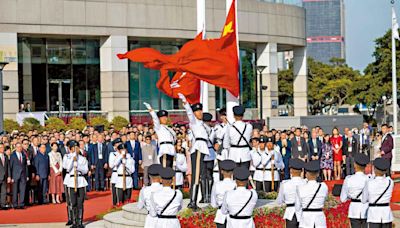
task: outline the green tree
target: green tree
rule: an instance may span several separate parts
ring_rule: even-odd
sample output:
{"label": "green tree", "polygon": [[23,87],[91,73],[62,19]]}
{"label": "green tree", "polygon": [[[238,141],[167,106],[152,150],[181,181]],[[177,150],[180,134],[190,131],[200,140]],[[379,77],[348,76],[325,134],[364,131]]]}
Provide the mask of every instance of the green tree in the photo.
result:
{"label": "green tree", "polygon": [[293,82],[294,78],[293,67],[293,61],[289,62],[289,69],[281,70],[279,70],[278,75],[278,87],[279,89],[278,94],[279,100],[279,104],[285,104],[292,105],[293,103]]}

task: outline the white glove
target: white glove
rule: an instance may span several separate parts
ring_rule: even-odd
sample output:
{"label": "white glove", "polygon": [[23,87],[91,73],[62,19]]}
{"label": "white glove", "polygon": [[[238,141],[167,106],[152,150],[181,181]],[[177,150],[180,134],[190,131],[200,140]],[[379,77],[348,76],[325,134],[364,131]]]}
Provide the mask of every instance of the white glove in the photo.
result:
{"label": "white glove", "polygon": [[152,109],[151,105],[145,102],[143,102],[143,103],[148,110],[151,110]]}
{"label": "white glove", "polygon": [[274,165],[275,164],[274,160],[272,160],[270,161],[271,165]]}
{"label": "white glove", "polygon": [[121,154],[124,155],[126,154],[126,151],[124,150],[122,150]]}
{"label": "white glove", "polygon": [[124,164],[126,164],[126,159],[122,159],[122,164],[126,165]]}
{"label": "white glove", "polygon": [[74,168],[77,168],[78,164],[77,160],[76,162],[75,160],[73,163]]}
{"label": "white glove", "polygon": [[178,93],[178,97],[181,99],[183,103],[187,103],[186,97],[182,94],[180,93]]}

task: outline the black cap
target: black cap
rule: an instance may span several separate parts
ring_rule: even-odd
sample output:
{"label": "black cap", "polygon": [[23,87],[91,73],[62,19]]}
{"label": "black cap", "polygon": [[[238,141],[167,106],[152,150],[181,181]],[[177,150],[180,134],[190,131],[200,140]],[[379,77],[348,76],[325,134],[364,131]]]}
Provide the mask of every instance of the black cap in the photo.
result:
{"label": "black cap", "polygon": [[160,117],[168,116],[168,112],[165,110],[161,110],[157,112],[157,116]]}
{"label": "black cap", "polygon": [[203,108],[203,105],[200,103],[195,103],[197,104],[193,104],[191,107],[193,112],[200,110],[204,109]]}
{"label": "black cap", "polygon": [[289,168],[296,169],[296,170],[300,170],[304,168],[305,164],[305,162],[303,160],[296,158],[293,159],[293,158],[289,160]]}
{"label": "black cap", "polygon": [[373,163],[374,167],[378,169],[378,170],[385,171],[389,169],[390,167],[390,161],[386,159],[382,158],[379,158],[375,159]]}
{"label": "black cap", "polygon": [[162,170],[162,165],[158,164],[153,164],[149,166],[148,169],[148,174],[151,176],[160,176],[161,168]]}
{"label": "black cap", "polygon": [[369,157],[366,155],[362,153],[356,153],[354,157],[355,163],[356,163],[361,166],[366,166],[370,161]]}
{"label": "black cap", "polygon": [[112,146],[113,146],[118,143],[122,143],[122,140],[120,138],[116,138],[116,139],[112,141]]}
{"label": "black cap", "polygon": [[231,171],[235,169],[236,165],[236,163],[234,161],[230,160],[224,160],[219,163],[221,169],[227,171]]}
{"label": "black cap", "polygon": [[203,113],[203,121],[208,122],[210,122],[211,121],[213,117],[212,114],[208,113]]}
{"label": "black cap", "polygon": [[245,112],[245,108],[244,107],[239,105],[240,106],[237,106],[233,107],[233,112],[235,116],[243,116],[244,112]]}
{"label": "black cap", "polygon": [[123,144],[119,144],[117,148],[119,150],[125,149],[125,145]]}
{"label": "black cap", "polygon": [[233,172],[234,177],[236,180],[243,181],[247,181],[250,175],[250,173],[248,169],[244,167],[236,167]]}
{"label": "black cap", "polygon": [[218,111],[221,116],[226,116],[226,108],[222,108]]}
{"label": "black cap", "polygon": [[173,178],[175,174],[174,170],[172,168],[168,167],[164,168],[161,168],[160,173],[161,178],[167,180],[169,180]]}
{"label": "black cap", "polygon": [[320,164],[318,160],[312,160],[314,161],[310,161],[306,163],[305,163],[304,167],[305,171],[310,172],[319,172],[320,168]]}
{"label": "black cap", "polygon": [[70,140],[68,143],[68,147],[71,148],[79,145],[78,144],[75,140]]}

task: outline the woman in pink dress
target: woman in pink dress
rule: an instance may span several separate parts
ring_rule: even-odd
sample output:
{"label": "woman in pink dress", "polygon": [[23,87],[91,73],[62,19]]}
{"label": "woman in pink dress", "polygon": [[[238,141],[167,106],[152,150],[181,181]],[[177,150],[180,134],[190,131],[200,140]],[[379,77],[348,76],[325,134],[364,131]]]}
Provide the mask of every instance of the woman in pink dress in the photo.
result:
{"label": "woman in pink dress", "polygon": [[336,180],[339,180],[341,177],[342,169],[341,169],[343,157],[342,159],[342,151],[343,141],[342,136],[339,135],[339,131],[338,128],[334,127],[332,131],[332,136],[330,139],[330,141],[332,145],[333,154],[334,168],[334,176]]}
{"label": "woman in pink dress", "polygon": [[50,173],[49,190],[49,194],[51,194],[53,203],[61,203],[61,193],[62,195],[64,189],[63,187],[62,166],[62,158],[61,154],[57,151],[58,147],[57,143],[52,143],[51,147],[52,149],[53,150],[49,153],[50,167]]}

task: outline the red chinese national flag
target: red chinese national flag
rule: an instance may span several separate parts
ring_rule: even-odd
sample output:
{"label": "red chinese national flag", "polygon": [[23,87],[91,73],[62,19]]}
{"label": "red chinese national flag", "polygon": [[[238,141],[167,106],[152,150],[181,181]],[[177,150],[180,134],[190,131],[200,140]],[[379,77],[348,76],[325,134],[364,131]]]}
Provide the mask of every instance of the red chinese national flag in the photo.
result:
{"label": "red chinese national flag", "polygon": [[168,71],[164,70],[161,70],[160,78],[157,83],[157,88],[164,93],[169,96],[173,98],[179,98],[178,93],[184,94],[189,103],[193,104],[194,103],[198,103],[200,100],[200,80],[194,77],[191,73],[183,72],[177,72],[172,79],[169,78]]}

